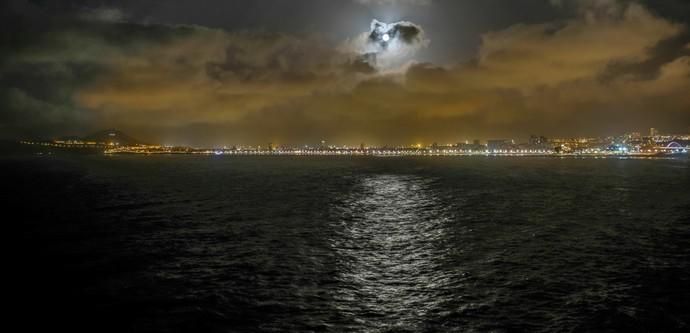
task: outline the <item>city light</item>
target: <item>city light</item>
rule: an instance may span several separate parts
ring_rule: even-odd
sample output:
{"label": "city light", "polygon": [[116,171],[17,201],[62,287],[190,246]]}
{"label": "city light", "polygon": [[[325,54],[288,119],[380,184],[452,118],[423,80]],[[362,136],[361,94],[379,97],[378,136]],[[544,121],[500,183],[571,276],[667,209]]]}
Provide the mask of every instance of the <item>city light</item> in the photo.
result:
{"label": "city light", "polygon": [[317,144],[294,147],[283,145],[277,146],[273,144],[253,146],[231,146],[225,145],[221,148],[197,148],[182,146],[130,143],[119,143],[111,135],[102,141],[73,139],[45,141],[31,140],[21,141],[22,144],[52,148],[101,152],[108,155],[121,154],[140,154],[144,155],[167,154],[180,154],[232,156],[397,156],[571,156],[614,157],[618,156],[635,157],[648,157],[687,154],[690,149],[690,135],[660,135],[657,130],[653,129],[654,136],[641,137],[638,132],[615,137],[595,138],[584,137],[570,138],[556,138],[548,139],[543,136],[531,136],[528,142],[518,143],[512,139],[492,139],[483,143],[478,140],[466,140],[460,143],[440,145],[435,143],[428,146],[418,143],[407,146],[387,147],[366,146],[361,143],[357,148],[346,145],[327,145],[324,139]]}

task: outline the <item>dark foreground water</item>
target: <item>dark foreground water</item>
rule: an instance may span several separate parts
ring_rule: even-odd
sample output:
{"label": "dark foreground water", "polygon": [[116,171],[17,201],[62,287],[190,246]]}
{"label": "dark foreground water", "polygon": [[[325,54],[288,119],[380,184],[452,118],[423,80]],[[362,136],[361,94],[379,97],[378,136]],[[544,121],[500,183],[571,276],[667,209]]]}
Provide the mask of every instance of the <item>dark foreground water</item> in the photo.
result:
{"label": "dark foreground water", "polygon": [[77,156],[2,158],[4,221],[8,257],[5,266],[13,318],[21,320],[24,332],[37,327],[73,330],[143,332],[153,331],[272,332],[294,331],[339,332],[527,332],[576,331],[665,332],[690,331],[690,161],[680,160],[557,159],[553,158],[226,158],[182,156]]}

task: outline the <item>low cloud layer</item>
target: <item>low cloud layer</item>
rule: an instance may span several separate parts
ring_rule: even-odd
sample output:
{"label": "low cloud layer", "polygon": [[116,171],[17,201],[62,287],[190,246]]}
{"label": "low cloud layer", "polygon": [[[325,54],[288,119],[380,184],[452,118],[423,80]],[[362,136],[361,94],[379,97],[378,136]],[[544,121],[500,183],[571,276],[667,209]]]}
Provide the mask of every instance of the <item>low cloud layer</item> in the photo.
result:
{"label": "low cloud layer", "polygon": [[[317,36],[253,32],[233,32],[196,26],[175,26],[126,23],[118,12],[80,12],[65,23],[46,20],[38,27],[34,17],[25,17],[15,23],[26,25],[24,37],[6,41],[11,44],[2,55],[2,126],[7,135],[64,134],[69,131],[117,127],[150,141],[201,145],[285,143],[298,144],[319,142],[393,144],[424,142],[456,142],[463,139],[498,137],[523,137],[530,134],[561,135],[595,135],[654,126],[672,131],[684,131],[690,122],[690,59],[687,25],[658,16],[642,4],[610,1],[584,1],[572,18],[537,24],[519,24],[483,34],[475,59],[447,66],[415,62],[414,53],[421,47],[439,47],[419,26],[406,22],[393,23],[373,36],[376,28],[336,44]],[[391,41],[400,42],[399,49],[391,50]],[[383,42],[383,33],[388,33],[390,40]]]}

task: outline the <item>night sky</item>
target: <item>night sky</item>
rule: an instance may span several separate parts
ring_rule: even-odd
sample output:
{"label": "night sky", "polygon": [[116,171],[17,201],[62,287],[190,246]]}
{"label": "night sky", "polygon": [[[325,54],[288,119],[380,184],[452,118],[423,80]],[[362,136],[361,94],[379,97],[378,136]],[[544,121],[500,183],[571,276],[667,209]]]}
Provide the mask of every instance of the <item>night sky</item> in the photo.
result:
{"label": "night sky", "polygon": [[[203,145],[313,144],[323,140],[336,144],[379,144],[454,143],[470,139],[521,138],[534,134],[556,137],[608,135],[657,127],[664,132],[686,132],[690,123],[690,0],[627,1],[607,0],[313,0],[47,1],[9,0],[0,5],[2,26],[0,46],[0,139],[86,134],[104,128],[117,128],[143,140],[166,144]],[[371,23],[375,19],[395,27],[387,36],[372,34]]]}

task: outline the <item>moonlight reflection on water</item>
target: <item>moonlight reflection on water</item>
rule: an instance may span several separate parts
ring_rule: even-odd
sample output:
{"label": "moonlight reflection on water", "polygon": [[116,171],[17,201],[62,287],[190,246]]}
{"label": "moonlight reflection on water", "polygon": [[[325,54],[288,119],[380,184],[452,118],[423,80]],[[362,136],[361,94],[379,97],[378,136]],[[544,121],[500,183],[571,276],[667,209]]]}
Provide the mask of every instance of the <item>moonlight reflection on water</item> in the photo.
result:
{"label": "moonlight reflection on water", "polygon": [[[386,325],[399,325],[407,327],[416,320],[427,315],[429,311],[438,310],[438,305],[444,301],[443,295],[450,282],[450,276],[443,268],[440,260],[444,257],[444,250],[439,247],[449,220],[446,210],[428,186],[429,180],[416,177],[392,175],[381,175],[365,178],[340,209],[342,231],[339,239],[332,239],[332,245],[343,260],[339,278],[350,287],[338,291],[337,297],[347,305],[344,310],[375,313],[386,318]],[[380,327],[382,318],[370,318],[372,327]]]}
{"label": "moonlight reflection on water", "polygon": [[[570,160],[531,158],[505,159],[477,158],[204,158],[184,156],[93,156],[87,157],[36,159],[0,163],[10,182],[7,200],[25,214],[15,248],[31,259],[22,262],[16,284],[24,288],[27,309],[39,298],[53,311],[53,318],[86,317],[83,326],[100,331],[178,331],[178,327],[194,327],[189,331],[306,332],[422,332],[683,331],[687,326],[689,254],[687,175],[687,160]],[[48,191],[27,190],[26,183],[52,189]]]}

